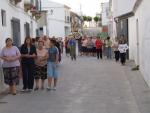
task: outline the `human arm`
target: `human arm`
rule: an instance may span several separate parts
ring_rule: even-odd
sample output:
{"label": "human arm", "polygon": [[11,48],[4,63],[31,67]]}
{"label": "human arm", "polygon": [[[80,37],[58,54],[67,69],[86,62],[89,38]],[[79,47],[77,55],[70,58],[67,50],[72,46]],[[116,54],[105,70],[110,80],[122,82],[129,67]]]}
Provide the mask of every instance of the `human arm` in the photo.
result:
{"label": "human arm", "polygon": [[[3,49],[0,55],[1,59],[3,59],[5,61],[9,61],[9,62],[18,60],[19,59],[21,55],[19,49],[17,47],[13,46],[13,48],[12,46],[8,52],[6,49]],[[5,52],[5,50],[6,50],[6,51]]]}
{"label": "human arm", "polygon": [[28,53],[26,51],[26,47],[23,45],[22,44],[20,51],[22,59],[23,58],[27,58],[28,57]]}
{"label": "human arm", "polygon": [[126,43],[125,47],[127,51],[129,48],[129,47]]}
{"label": "human arm", "polygon": [[31,53],[27,55],[27,58],[36,58],[37,54],[36,47],[35,46],[31,46],[30,51],[31,49]]}
{"label": "human arm", "polygon": [[49,55],[48,56],[48,51],[46,49],[45,55],[46,56],[44,56],[39,59],[41,61],[39,62],[46,61],[48,59]]}
{"label": "human arm", "polygon": [[19,60],[21,56],[21,54],[18,48],[16,47],[14,47],[16,52],[16,56],[11,57],[10,60],[13,61]]}
{"label": "human arm", "polygon": [[56,64],[60,63],[59,62],[59,51],[57,47],[56,49]]}

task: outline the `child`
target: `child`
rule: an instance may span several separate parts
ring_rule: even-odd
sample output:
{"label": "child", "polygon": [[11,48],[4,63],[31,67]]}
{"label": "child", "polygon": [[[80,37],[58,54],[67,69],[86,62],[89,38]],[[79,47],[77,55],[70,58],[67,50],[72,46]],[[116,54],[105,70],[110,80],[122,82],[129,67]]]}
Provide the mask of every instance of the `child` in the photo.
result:
{"label": "child", "polygon": [[58,74],[57,65],[59,61],[59,53],[57,47],[55,45],[56,41],[53,39],[51,39],[50,42],[50,48],[48,50],[48,63],[47,72],[48,76],[47,74],[48,78],[48,85],[47,90],[51,90],[52,89],[51,84],[52,84],[52,80],[54,80],[54,85],[53,90],[56,90],[57,81],[58,77]]}
{"label": "child", "polygon": [[122,41],[121,39],[118,49],[120,53],[121,64],[124,65],[125,65],[126,59],[126,51],[128,50],[128,46],[123,39]]}

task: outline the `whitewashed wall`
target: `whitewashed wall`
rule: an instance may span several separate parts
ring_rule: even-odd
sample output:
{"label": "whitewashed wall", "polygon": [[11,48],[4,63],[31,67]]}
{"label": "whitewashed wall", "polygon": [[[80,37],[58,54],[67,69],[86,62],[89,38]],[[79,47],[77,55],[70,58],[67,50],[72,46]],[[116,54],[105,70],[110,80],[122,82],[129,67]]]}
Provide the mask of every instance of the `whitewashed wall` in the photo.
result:
{"label": "whitewashed wall", "polygon": [[123,14],[125,14],[131,11],[132,11],[134,5],[136,1],[137,0],[112,0],[112,6],[113,4],[112,10],[113,8],[113,13],[114,17],[119,16]]}
{"label": "whitewashed wall", "polygon": [[136,53],[137,49],[136,51],[136,34],[135,29],[134,31],[136,25],[135,22],[136,24],[136,19],[138,19],[139,23],[139,41],[140,53],[139,51],[140,55],[139,54],[140,62],[140,69],[145,79],[149,86],[150,86],[150,12],[149,14],[150,1],[148,0],[143,0],[142,4],[141,4],[136,13],[134,17],[129,20],[130,24],[130,28],[129,32],[130,36],[129,38],[131,43],[130,44],[130,49],[131,49],[133,54],[130,57],[135,59],[135,61],[137,60]]}
{"label": "whitewashed wall", "polygon": [[[23,8],[24,4],[23,0],[22,1],[22,2],[17,5],[18,6],[15,6],[11,4],[10,4],[8,0],[0,0],[0,10],[2,9],[6,11],[6,26],[3,27],[1,23],[1,13],[0,16],[0,48],[2,48],[5,44],[5,39],[8,37],[12,37],[11,23],[11,19],[14,18],[16,18],[20,20],[21,37],[21,41],[23,44],[25,36],[24,29],[24,25],[26,22],[30,23],[30,26],[31,30],[30,31],[32,37],[35,37],[36,36],[37,22],[30,17],[29,14],[25,13]],[[33,28],[31,28],[31,22],[31,20],[33,24]]]}
{"label": "whitewashed wall", "polygon": [[130,51],[129,56],[130,54],[129,58],[132,60],[136,60],[135,61],[137,65],[137,36],[136,32],[137,34],[136,29],[136,21],[135,17],[133,17],[129,19],[129,48],[130,46],[129,50],[130,49],[129,53]]}
{"label": "whitewashed wall", "polygon": [[48,19],[47,17],[48,29],[49,35],[50,37],[54,36],[59,37],[65,37],[65,27],[68,27],[70,32],[71,30],[71,23],[69,23],[69,24],[65,22],[65,16],[69,16],[70,18],[70,10],[65,8],[63,4],[56,3],[51,1],[45,0],[46,1],[42,1],[42,10],[47,10],[48,12]]}
{"label": "whitewashed wall", "polygon": [[109,12],[108,13],[109,9],[109,2],[105,2],[107,3],[103,3],[102,8],[102,26],[107,26],[109,21],[108,15],[109,16],[108,14]]}

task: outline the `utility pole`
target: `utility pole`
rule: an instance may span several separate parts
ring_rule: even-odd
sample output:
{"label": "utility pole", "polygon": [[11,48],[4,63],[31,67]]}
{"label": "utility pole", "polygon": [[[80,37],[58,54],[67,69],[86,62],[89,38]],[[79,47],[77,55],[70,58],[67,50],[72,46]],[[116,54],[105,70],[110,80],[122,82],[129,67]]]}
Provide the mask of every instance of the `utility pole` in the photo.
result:
{"label": "utility pole", "polygon": [[81,32],[83,36],[83,23],[84,23],[83,19],[82,8],[82,4],[80,4],[80,10],[81,22]]}

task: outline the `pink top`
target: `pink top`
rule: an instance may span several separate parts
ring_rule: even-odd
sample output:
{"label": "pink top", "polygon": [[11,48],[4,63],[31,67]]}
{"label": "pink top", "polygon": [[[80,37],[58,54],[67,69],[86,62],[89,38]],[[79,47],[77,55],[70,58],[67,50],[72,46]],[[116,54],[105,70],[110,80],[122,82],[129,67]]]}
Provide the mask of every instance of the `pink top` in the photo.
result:
{"label": "pink top", "polygon": [[45,66],[47,63],[47,59],[43,60],[40,59],[43,59],[45,57],[48,52],[48,50],[44,49],[41,50],[37,49],[37,57],[35,61],[35,64],[39,66]]}
{"label": "pink top", "polygon": [[46,40],[42,40],[44,41],[44,45],[46,49],[50,48],[50,40],[48,39]]}
{"label": "pink top", "polygon": [[87,39],[85,39],[82,44],[83,47],[86,47],[87,45]]}
{"label": "pink top", "polygon": [[[0,57],[15,57],[19,55],[20,55],[20,51],[19,50],[16,46],[11,46],[13,47],[9,48],[4,47],[2,50],[0,54]],[[20,66],[20,61],[19,60],[11,61],[5,61],[4,59],[3,63],[3,67],[15,67]]]}

